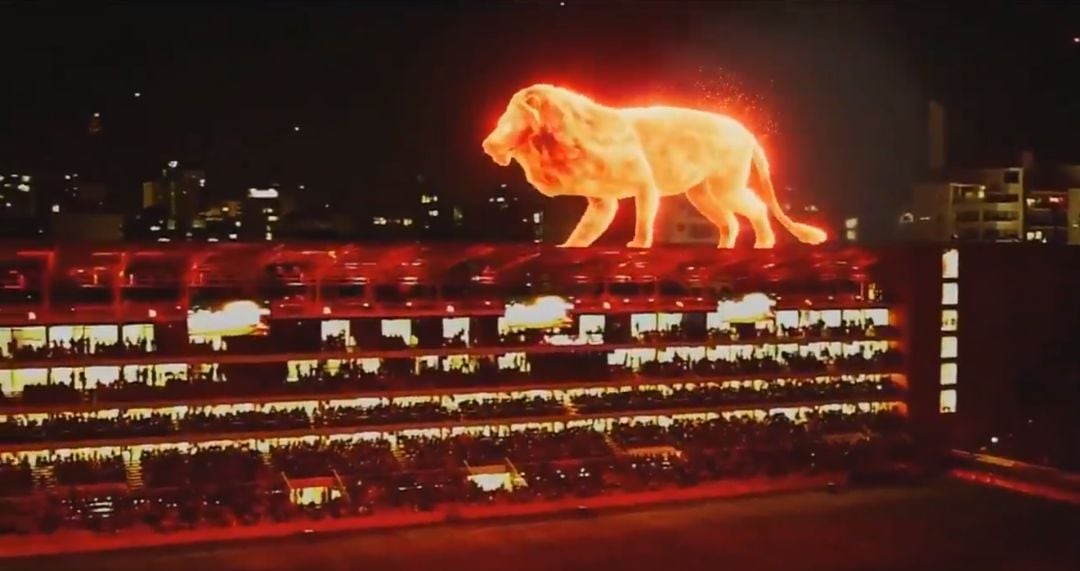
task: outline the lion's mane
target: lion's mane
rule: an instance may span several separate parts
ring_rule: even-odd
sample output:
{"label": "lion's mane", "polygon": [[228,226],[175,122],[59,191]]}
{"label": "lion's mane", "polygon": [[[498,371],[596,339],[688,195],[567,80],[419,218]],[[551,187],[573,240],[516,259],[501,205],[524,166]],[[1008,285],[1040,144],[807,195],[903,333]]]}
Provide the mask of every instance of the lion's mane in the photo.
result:
{"label": "lion's mane", "polygon": [[535,113],[531,131],[527,134],[528,148],[520,157],[532,178],[537,178],[536,182],[547,185],[563,185],[570,180],[579,180],[583,178],[603,178],[609,166],[611,149],[624,148],[628,138],[634,137],[633,131],[617,110],[597,103],[584,96],[565,89],[547,85],[538,85],[529,88],[519,95],[527,113]]}

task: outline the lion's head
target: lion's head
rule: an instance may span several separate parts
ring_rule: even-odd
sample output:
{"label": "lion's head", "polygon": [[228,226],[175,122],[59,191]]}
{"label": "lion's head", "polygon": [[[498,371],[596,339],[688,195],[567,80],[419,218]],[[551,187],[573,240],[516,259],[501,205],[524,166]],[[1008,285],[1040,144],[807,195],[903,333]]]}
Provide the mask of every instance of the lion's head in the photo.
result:
{"label": "lion's head", "polygon": [[559,100],[564,98],[559,88],[545,84],[537,84],[518,91],[511,98],[506,110],[499,119],[495,128],[485,139],[482,145],[485,152],[499,165],[506,167],[514,156],[531,144],[534,137],[545,131],[550,131],[557,120],[557,112],[560,105]]}
{"label": "lion's head", "polygon": [[549,194],[557,185],[557,179],[582,161],[592,144],[607,137],[596,136],[605,123],[605,114],[614,115],[614,111],[597,104],[588,98],[566,89],[546,84],[536,84],[523,89],[514,94],[494,129],[483,141],[482,148],[498,165],[505,166],[515,159],[524,167],[532,182],[542,193]]}

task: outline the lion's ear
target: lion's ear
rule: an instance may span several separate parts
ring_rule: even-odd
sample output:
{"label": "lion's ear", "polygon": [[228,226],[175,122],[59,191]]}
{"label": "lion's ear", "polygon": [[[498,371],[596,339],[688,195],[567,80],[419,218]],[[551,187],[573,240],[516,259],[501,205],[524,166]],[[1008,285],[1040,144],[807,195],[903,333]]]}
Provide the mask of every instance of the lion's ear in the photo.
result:
{"label": "lion's ear", "polygon": [[534,93],[530,93],[523,98],[522,107],[528,112],[535,123],[539,125],[542,121],[543,108],[544,104],[543,99],[538,95]]}
{"label": "lion's ear", "polygon": [[562,124],[563,119],[563,115],[560,109],[546,94],[540,93],[529,93],[524,100],[524,104],[532,113],[534,119],[541,125],[548,127],[555,127]]}

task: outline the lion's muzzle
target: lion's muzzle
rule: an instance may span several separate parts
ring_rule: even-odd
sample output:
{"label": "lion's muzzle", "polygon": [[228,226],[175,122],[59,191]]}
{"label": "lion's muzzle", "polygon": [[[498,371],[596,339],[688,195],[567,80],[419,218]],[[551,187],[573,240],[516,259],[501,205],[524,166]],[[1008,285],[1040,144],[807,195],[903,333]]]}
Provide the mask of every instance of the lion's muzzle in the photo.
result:
{"label": "lion's muzzle", "polygon": [[492,158],[495,163],[501,166],[505,166],[509,165],[511,158],[512,146],[498,140],[495,133],[491,134],[483,141],[482,146],[485,153]]}

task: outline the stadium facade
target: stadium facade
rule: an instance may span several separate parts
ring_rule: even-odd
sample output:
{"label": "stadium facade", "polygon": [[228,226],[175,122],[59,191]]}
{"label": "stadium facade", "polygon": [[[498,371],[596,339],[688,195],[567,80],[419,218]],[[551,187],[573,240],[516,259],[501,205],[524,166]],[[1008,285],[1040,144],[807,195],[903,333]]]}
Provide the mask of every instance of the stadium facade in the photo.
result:
{"label": "stadium facade", "polygon": [[[450,466],[484,490],[522,485],[537,458],[513,445],[484,453],[426,449],[421,439],[500,438],[517,433],[589,433],[612,455],[684,454],[679,441],[628,436],[625,427],[655,425],[660,432],[683,423],[783,417],[796,424],[814,419],[886,413],[903,418],[917,453],[931,459],[966,437],[972,438],[999,406],[986,392],[987,362],[1002,364],[992,349],[1005,341],[985,338],[1001,318],[976,284],[1014,279],[995,268],[995,259],[1026,260],[1032,273],[1056,259],[1049,251],[930,247],[872,250],[849,247],[787,248],[769,251],[724,251],[695,247],[642,250],[495,245],[169,244],[102,249],[90,246],[8,247],[0,263],[0,458],[7,466],[6,496],[97,484],[140,492],[173,484],[167,467],[200,450],[240,447],[290,490],[298,503],[345,493],[366,473]],[[298,464],[274,452],[298,444],[326,450],[355,443],[361,452]],[[544,461],[589,456],[570,443],[544,450]],[[1052,278],[1065,285],[1076,277],[1067,265]],[[973,411],[966,429],[957,419],[969,404]],[[102,457],[123,469],[98,470]]]}

